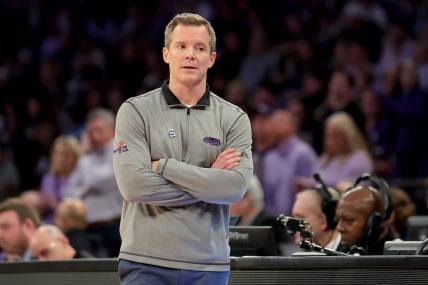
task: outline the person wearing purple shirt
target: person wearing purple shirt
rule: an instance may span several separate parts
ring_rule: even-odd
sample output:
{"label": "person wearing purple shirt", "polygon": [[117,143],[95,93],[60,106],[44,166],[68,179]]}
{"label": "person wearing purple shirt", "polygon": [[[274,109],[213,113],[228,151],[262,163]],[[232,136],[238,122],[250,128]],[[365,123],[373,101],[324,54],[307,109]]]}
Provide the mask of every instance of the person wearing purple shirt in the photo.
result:
{"label": "person wearing purple shirt", "polygon": [[312,175],[317,161],[317,155],[310,145],[297,137],[298,124],[296,119],[288,111],[282,110],[277,110],[272,116],[269,127],[273,129],[277,136],[278,146],[266,153],[262,163],[262,182],[265,193],[265,197],[266,209],[273,214],[283,214],[290,215],[291,209],[297,189],[295,183],[295,178],[301,176],[307,177]]}
{"label": "person wearing purple shirt", "polygon": [[326,121],[324,139],[324,149],[317,168],[317,171],[328,186],[336,186],[339,182],[346,181],[355,181],[361,174],[373,171],[372,161],[368,152],[366,143],[363,136],[351,116],[344,112],[337,112],[330,116]]}
{"label": "person wearing purple shirt", "polygon": [[[350,182],[355,180],[364,173],[369,173],[373,171],[373,164],[364,137],[351,116],[344,112],[336,112],[329,116],[326,121],[324,133],[324,146],[323,151],[315,169],[320,175],[327,186],[342,188]],[[317,182],[311,177],[307,176],[296,178],[296,183],[300,190],[314,187]]]}
{"label": "person wearing purple shirt", "polygon": [[80,147],[77,139],[71,136],[64,135],[58,137],[54,142],[51,155],[51,163],[49,171],[43,176],[41,184],[41,193],[46,202],[49,209],[53,211],[63,198],[63,192],[67,185],[69,177],[76,167],[80,154]]}

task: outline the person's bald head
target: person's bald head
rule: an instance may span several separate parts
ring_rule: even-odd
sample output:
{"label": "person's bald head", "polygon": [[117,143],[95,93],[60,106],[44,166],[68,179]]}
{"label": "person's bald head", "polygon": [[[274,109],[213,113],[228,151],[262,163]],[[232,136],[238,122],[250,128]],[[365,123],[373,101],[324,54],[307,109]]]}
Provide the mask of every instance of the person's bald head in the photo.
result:
{"label": "person's bald head", "polygon": [[293,205],[292,212],[293,217],[306,220],[309,224],[314,235],[314,239],[320,242],[325,240],[328,241],[328,239],[325,235],[331,236],[328,234],[332,229],[329,228],[326,215],[323,213],[322,208],[323,199],[319,193],[312,189],[308,189],[298,193],[296,197],[295,201]]}
{"label": "person's bald head", "polygon": [[337,230],[341,233],[342,239],[342,245],[348,247],[355,245],[359,245],[361,241],[368,217],[373,213],[376,212],[383,214],[383,205],[378,191],[368,186],[358,186],[344,193],[337,206],[336,213],[336,217],[338,221]]}
{"label": "person's bald head", "polygon": [[65,235],[57,227],[50,225],[45,225],[38,228],[38,229],[32,238],[30,244],[30,248],[32,256],[40,260],[65,260],[72,259],[76,253],[69,243],[69,241]]}
{"label": "person's bald head", "polygon": [[[323,213],[322,212],[322,198],[316,191],[312,189],[307,189],[309,190],[304,190],[300,192],[296,195],[296,198],[293,207],[293,214],[298,211],[296,210],[302,209],[310,209],[312,213],[313,212],[317,214]],[[304,218],[302,216],[298,218]]]}
{"label": "person's bald head", "polygon": [[379,212],[383,212],[382,204],[380,196],[378,191],[368,186],[357,186],[350,190],[345,193],[340,201],[341,203],[346,205],[346,207],[350,207],[354,208],[359,211],[363,214],[366,213]]}

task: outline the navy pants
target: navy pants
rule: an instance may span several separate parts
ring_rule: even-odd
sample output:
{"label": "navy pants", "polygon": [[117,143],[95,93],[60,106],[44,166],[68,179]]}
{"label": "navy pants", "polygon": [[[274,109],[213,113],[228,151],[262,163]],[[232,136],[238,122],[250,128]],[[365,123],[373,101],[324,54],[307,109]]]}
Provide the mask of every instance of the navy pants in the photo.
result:
{"label": "navy pants", "polygon": [[121,282],[122,285],[202,285],[227,285],[229,276],[229,272],[199,271],[177,269],[167,268],[129,261],[127,260],[120,259],[118,269]]}

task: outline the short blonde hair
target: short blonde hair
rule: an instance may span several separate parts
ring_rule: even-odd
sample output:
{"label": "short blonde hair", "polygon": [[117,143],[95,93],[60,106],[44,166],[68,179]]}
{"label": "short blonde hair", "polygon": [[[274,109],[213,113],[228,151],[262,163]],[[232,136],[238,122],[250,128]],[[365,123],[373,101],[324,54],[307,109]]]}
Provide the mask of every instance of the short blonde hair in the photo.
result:
{"label": "short blonde hair", "polygon": [[83,202],[79,198],[67,197],[60,203],[56,209],[55,215],[55,219],[59,219],[67,223],[66,229],[61,229],[64,231],[71,229],[79,229],[84,230],[87,226],[87,208]]}
{"label": "short blonde hair", "polygon": [[182,13],[176,15],[168,24],[165,29],[164,46],[168,49],[171,42],[171,35],[174,30],[178,25],[191,26],[205,26],[210,36],[210,48],[213,53],[216,49],[216,37],[215,32],[209,21],[204,18],[198,14],[188,13]]}
{"label": "short blonde hair", "polygon": [[348,114],[344,112],[336,112],[329,116],[326,121],[326,125],[333,125],[337,128],[343,133],[346,138],[348,144],[349,150],[352,153],[359,150],[363,150],[367,151],[368,149],[367,145],[362,133],[357,126],[353,118]]}
{"label": "short blonde hair", "polygon": [[75,160],[75,164],[77,164],[81,154],[79,142],[76,138],[70,135],[62,135],[58,137],[57,137],[54,142],[51,151],[51,158],[50,173],[54,174],[55,175],[59,172],[58,167],[57,165],[54,165],[53,161],[53,157],[54,149],[60,145],[63,145],[73,153]]}

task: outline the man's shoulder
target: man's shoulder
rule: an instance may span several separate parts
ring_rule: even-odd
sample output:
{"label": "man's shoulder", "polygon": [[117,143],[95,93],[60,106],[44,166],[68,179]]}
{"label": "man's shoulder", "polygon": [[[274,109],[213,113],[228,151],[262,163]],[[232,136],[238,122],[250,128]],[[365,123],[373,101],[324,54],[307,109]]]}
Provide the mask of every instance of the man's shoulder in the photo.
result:
{"label": "man's shoulder", "polygon": [[153,100],[162,94],[162,88],[161,87],[154,89],[145,93],[135,96],[131,97],[124,102],[129,103],[134,104],[132,103],[146,102],[150,100]]}
{"label": "man's shoulder", "polygon": [[158,88],[139,95],[131,97],[124,102],[118,112],[118,116],[126,116],[130,114],[134,115],[135,111],[140,115],[147,113],[147,110],[158,110],[161,106],[163,101],[159,98],[162,96],[162,88]]}
{"label": "man's shoulder", "polygon": [[216,107],[220,108],[227,112],[234,112],[239,115],[244,114],[246,114],[240,107],[231,103],[212,92],[210,92],[211,103]]}

